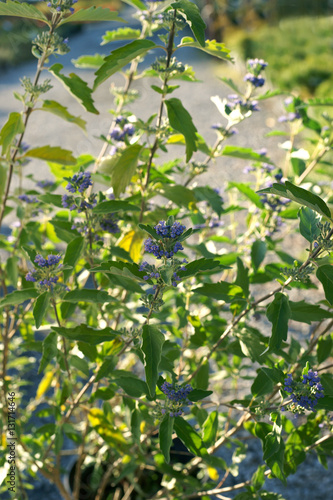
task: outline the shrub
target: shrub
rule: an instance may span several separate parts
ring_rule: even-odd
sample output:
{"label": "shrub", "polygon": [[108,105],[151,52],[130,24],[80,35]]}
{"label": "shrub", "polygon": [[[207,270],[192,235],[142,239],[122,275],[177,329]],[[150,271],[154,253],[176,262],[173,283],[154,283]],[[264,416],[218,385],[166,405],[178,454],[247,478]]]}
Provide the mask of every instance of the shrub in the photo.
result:
{"label": "shrub", "polygon": [[[260,102],[279,93],[264,90],[266,61],[249,59],[241,90],[227,77],[224,81],[234,92],[226,99],[212,97],[224,123],[213,125],[217,137],[213,147],[205,142],[176,93],[182,81],[195,81],[194,70],[178,59],[183,47],[194,47],[227,62],[233,61],[225,45],[204,39],[204,26],[197,7],[187,0],[169,3],[130,1],[142,23],[142,33],[127,27],[107,32],[103,41],[127,40],[107,57],[82,56],[74,64],[96,66],[93,89],[77,74],[63,75],[61,63],[50,64],[51,57],[69,52],[68,42],[55,32],[58,26],[74,21],[116,21],[117,15],[101,8],[78,9],[73,0],[50,0],[47,16],[33,6],[10,1],[0,4],[0,14],[36,18],[49,27],[32,42],[37,64],[35,81],[22,77],[22,112],[13,111],[1,130],[1,227],[11,213],[17,216],[9,237],[1,234],[2,385],[1,398],[3,424],[1,464],[3,468],[1,492],[15,498],[25,498],[31,479],[40,474],[56,485],[64,499],[95,498],[208,498],[230,492],[236,500],[282,498],[267,491],[266,478],[278,478],[284,483],[312,450],[324,466],[333,446],[329,413],[333,408],[333,377],[331,372],[333,297],[331,192],[327,183],[310,181],[313,170],[327,165],[332,144],[332,119],[325,111],[317,121],[311,114],[313,108],[332,104],[330,99],[304,101],[292,95],[285,100],[285,115],[280,119],[290,131],[286,142],[286,163],[274,165],[267,151],[223,144],[236,133],[236,126],[259,111]],[[99,114],[92,97],[98,86],[120,70],[125,77],[124,88],[112,88],[115,102],[109,131],[101,137],[101,152],[96,158],[49,145],[25,146],[24,139],[33,113],[43,110],[85,129],[85,120],[72,114],[60,103],[44,98],[53,84],[41,75],[48,70],[82,105],[88,113]],[[234,194],[232,205],[218,189],[197,184],[196,179],[224,156],[244,160],[249,182],[229,182],[224,192]],[[160,97],[159,110],[145,121],[129,112],[127,105],[139,97],[135,91],[135,79],[155,77],[151,89]],[[245,459],[249,436],[261,441],[263,452],[261,463],[246,480],[224,485],[230,473],[237,477],[239,464]],[[12,189],[12,179],[17,175],[24,179],[26,162],[47,161],[53,177],[48,180],[28,176],[37,183],[33,189]],[[70,452],[78,459],[70,475],[71,492],[62,483],[62,457]],[[297,134],[304,128],[313,134],[315,145],[312,155],[297,146]],[[296,261],[296,248],[285,249],[283,241],[298,230],[304,249]],[[165,161],[164,154],[176,143],[185,149],[182,160]],[[161,51],[151,67],[141,70],[139,62],[150,50]],[[306,336],[302,341],[289,327],[304,323]],[[193,33],[175,44],[175,36],[189,25]],[[33,398],[28,390],[31,373],[37,382]],[[221,449],[232,449],[232,456],[222,458]],[[152,40],[153,32],[159,33],[159,43]],[[236,212],[247,215],[236,222]],[[98,190],[96,183],[103,183],[106,189]]]}

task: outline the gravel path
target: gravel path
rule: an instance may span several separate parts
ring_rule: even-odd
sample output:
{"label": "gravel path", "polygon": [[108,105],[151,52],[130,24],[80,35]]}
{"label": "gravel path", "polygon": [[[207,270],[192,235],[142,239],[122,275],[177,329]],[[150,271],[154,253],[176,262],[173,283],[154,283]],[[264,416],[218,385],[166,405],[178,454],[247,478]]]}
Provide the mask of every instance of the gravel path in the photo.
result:
{"label": "gravel path", "polygon": [[[58,101],[76,115],[80,115],[88,121],[88,135],[83,134],[82,130],[47,113],[37,112],[32,115],[25,139],[26,143],[40,146],[48,144],[71,149],[76,156],[84,153],[97,154],[102,144],[96,137],[107,132],[110,125],[110,115],[107,110],[113,106],[109,92],[110,80],[103,84],[94,95],[95,105],[100,112],[98,116],[86,113],[58,82],[52,80],[54,87],[46,97]],[[222,76],[222,67],[228,77],[230,70],[233,74],[244,74],[244,66],[238,62],[232,70],[230,64],[221,63],[193,49],[187,49],[177,55],[182,61],[194,66],[197,77],[202,83],[181,83],[181,87],[173,95],[180,98],[190,113],[199,132],[209,143],[213,143],[216,136],[210,125],[224,121],[209,97],[214,95],[225,96],[231,92],[215,75]],[[297,474],[290,476],[286,487],[276,480],[270,480],[266,486],[268,490],[281,493],[286,500],[329,500],[331,493],[331,481],[333,470],[333,460],[328,461],[329,466],[326,472],[314,456],[309,456],[305,463],[301,465]],[[255,113],[253,117],[238,126],[239,133],[227,143],[255,149],[266,147],[271,153],[272,158],[277,164],[282,157],[282,153],[278,146],[280,138],[263,138],[276,123],[276,119],[283,111],[282,98],[277,98],[260,103],[261,112]],[[93,71],[76,70],[70,61],[83,54],[108,53],[117,45],[100,46],[101,37],[107,29],[115,29],[115,23],[102,23],[97,25],[85,26],[83,32],[71,39],[69,44],[72,50],[69,54],[57,60],[51,60],[50,63],[59,62],[64,65],[63,73],[67,74],[74,71],[90,84],[93,80]],[[33,78],[36,65],[32,62],[0,74],[0,127],[6,120],[10,111],[21,111],[21,105],[13,96],[13,91],[20,92],[21,88],[19,80],[23,75]],[[242,171],[245,165],[244,161],[221,158],[197,182],[219,188],[227,180],[247,180]],[[158,109],[159,97],[149,88],[153,81],[145,79],[136,82],[134,88],[140,91],[140,99],[129,107],[134,113],[144,120]],[[259,443],[252,440],[249,443],[249,453],[245,463],[241,465],[237,482],[247,479],[261,459],[261,449]],[[29,500],[62,500],[53,486],[41,479],[28,494]],[[25,168],[25,173],[33,173],[37,179],[50,178],[47,165],[39,161],[32,161]],[[117,86],[122,85],[122,77],[116,74],[110,81]],[[168,152],[166,158],[174,157],[175,153],[179,155],[182,151],[176,147]],[[134,27],[135,23],[129,16],[129,9],[124,14]],[[157,53],[148,57],[148,65],[156,58]],[[309,333],[309,328],[302,324],[302,331]],[[67,458],[62,465],[67,469],[69,461]],[[37,383],[36,374],[32,373],[32,380]],[[226,484],[233,484],[232,478]],[[300,323],[296,325],[300,332]]]}

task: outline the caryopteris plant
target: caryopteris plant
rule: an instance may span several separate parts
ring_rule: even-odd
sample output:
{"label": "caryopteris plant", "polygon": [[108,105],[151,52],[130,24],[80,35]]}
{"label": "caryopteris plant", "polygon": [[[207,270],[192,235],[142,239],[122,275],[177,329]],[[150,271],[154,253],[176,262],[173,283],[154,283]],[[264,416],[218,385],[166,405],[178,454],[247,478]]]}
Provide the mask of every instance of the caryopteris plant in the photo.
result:
{"label": "caryopteris plant", "polygon": [[[183,47],[193,47],[231,65],[232,59],[225,45],[205,38],[205,25],[195,4],[188,0],[158,2],[126,0],[135,10],[142,30],[124,26],[112,31],[117,14],[101,6],[84,9],[74,0],[53,0],[36,4],[8,0],[0,3],[0,15],[36,19],[42,29],[31,45],[37,64],[35,79],[23,77],[16,110],[11,113],[0,131],[0,208],[1,366],[2,449],[1,458],[1,498],[27,499],[29,490],[41,475],[56,486],[64,500],[83,499],[83,482],[92,500],[225,498],[276,500],[283,497],[269,491],[271,477],[287,482],[309,453],[316,453],[323,467],[333,450],[330,415],[333,410],[332,352],[333,298],[331,187],[332,116],[324,110],[333,104],[329,99],[304,102],[294,95],[285,96],[284,129],[270,134],[284,135],[285,160],[274,165],[267,151],[230,145],[238,125],[260,111],[260,101],[279,95],[278,91],[264,90],[266,61],[250,60],[240,89],[228,77],[223,80],[234,92],[227,98],[211,97],[221,114],[221,123],[212,125],[218,135],[213,146],[206,142],[176,93],[183,81],[196,82],[194,69],[181,61]],[[45,144],[26,145],[25,138],[32,116],[44,111],[62,127],[61,118],[85,130],[90,113],[99,114],[94,102],[94,92],[118,71],[124,76],[124,87],[111,87],[114,98],[109,129],[100,138],[100,153],[96,157]],[[64,74],[62,65],[52,58],[69,52],[69,44],[56,33],[60,26],[72,22],[111,21],[102,43],[111,43],[110,56],[82,56],[74,62],[77,68],[90,66],[96,71],[92,89],[77,73]],[[156,113],[145,120],[129,111],[128,104],[140,99],[135,82],[149,77],[152,91],[160,98]],[[227,157],[235,158],[236,180],[224,184],[224,190],[202,184],[200,176]],[[85,108],[85,119],[73,115],[65,106],[45,95],[59,81]],[[237,479],[250,437],[262,442],[258,468],[249,470],[246,481]],[[63,456],[76,456],[70,488],[64,485]],[[39,177],[39,161],[47,162],[51,172],[46,180]],[[140,63],[153,49],[157,59],[149,66]],[[177,436],[184,446],[185,458],[174,450]],[[164,156],[177,145],[178,157],[171,161]],[[124,45],[112,50],[112,42],[122,40]],[[247,183],[239,180],[243,171],[249,175]],[[27,162],[33,174],[26,174]],[[17,189],[12,181],[20,178]]]}

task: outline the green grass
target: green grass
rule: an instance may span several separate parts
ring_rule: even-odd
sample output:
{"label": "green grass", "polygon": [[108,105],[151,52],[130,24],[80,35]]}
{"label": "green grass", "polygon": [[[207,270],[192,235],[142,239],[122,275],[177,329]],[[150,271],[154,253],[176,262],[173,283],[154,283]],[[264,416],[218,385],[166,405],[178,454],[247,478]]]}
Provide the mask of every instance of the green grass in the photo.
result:
{"label": "green grass", "polygon": [[228,47],[237,51],[245,59],[258,57],[264,59],[268,62],[267,75],[275,86],[288,91],[297,90],[304,96],[333,96],[333,40],[332,35],[333,17],[327,16],[319,18],[301,17],[303,18],[284,19],[276,26],[265,25],[250,33],[235,31],[227,36],[226,43]]}

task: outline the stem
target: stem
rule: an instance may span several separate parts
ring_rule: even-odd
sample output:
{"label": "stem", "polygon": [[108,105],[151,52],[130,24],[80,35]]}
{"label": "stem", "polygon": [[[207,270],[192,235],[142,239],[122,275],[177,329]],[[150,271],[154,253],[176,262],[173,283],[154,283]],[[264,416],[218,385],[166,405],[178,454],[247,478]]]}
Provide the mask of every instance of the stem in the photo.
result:
{"label": "stem", "polygon": [[[10,162],[6,186],[1,206],[0,213],[0,230],[5,213],[6,204],[8,199],[14,168],[16,158],[24,137],[29,118],[33,110],[33,106],[31,107],[26,105],[23,112],[25,115],[24,124],[24,128],[23,132],[19,136],[18,142],[13,153],[12,154]],[[37,85],[46,60],[48,56],[48,51],[50,47],[51,38],[57,26],[57,22],[61,19],[59,17],[56,23],[52,24],[49,33],[49,41],[47,46],[44,52],[38,60],[36,73],[34,79],[33,86]],[[30,95],[29,104],[33,103],[34,95]]]}
{"label": "stem", "polygon": [[[165,93],[163,93],[157,118],[156,130],[156,134],[154,142],[150,150],[150,153],[147,165],[147,170],[143,188],[142,191],[142,196],[141,209],[139,218],[139,222],[142,222],[145,205],[145,194],[147,190],[149,182],[152,163],[159,144],[159,130],[161,126],[163,114],[164,107]],[[167,48],[166,49],[167,53],[166,70],[162,88],[162,92],[166,89],[169,76],[167,71],[170,66],[171,56],[172,58],[175,33],[176,10],[175,8],[173,22],[170,30]]]}

